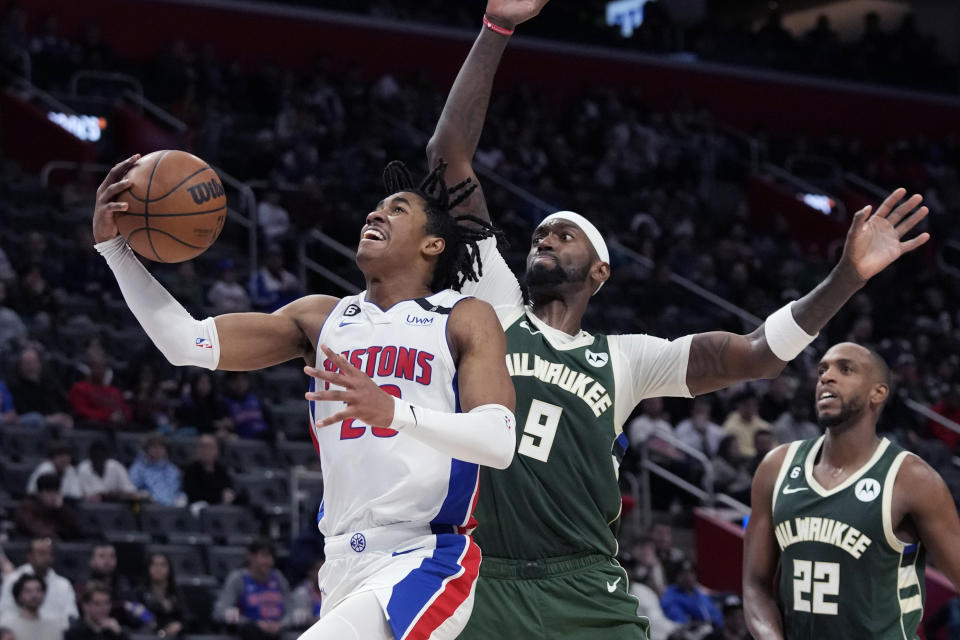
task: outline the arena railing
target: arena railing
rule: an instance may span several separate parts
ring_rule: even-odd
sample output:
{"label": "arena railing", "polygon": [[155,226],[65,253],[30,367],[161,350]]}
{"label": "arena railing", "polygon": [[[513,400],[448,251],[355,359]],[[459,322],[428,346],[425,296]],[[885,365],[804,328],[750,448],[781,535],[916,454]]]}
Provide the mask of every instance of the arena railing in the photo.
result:
{"label": "arena railing", "polygon": [[129,74],[118,72],[111,72],[89,69],[81,69],[72,74],[68,85],[71,95],[79,97],[82,95],[79,90],[82,81],[95,81],[98,83],[104,83],[128,85],[133,89],[134,93],[142,99],[144,95],[143,86],[139,79]]}

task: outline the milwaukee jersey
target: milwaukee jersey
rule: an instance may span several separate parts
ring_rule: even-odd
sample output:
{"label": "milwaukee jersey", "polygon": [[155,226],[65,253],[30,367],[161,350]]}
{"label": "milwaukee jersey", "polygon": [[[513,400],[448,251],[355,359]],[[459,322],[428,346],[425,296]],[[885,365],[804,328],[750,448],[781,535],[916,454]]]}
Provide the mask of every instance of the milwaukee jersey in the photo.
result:
{"label": "milwaukee jersey", "polygon": [[[352,419],[318,429],[315,423],[343,409],[343,402],[311,402],[312,433],[321,461],[325,494],[318,516],[319,529],[327,537],[397,523],[429,523],[437,534],[472,528],[472,512],[477,493],[479,466],[451,458],[420,442],[383,426],[371,426]],[[318,366],[332,371],[334,367],[319,348],[323,343],[371,377],[385,391],[418,406],[451,413],[459,411],[455,363],[448,347],[446,327],[453,306],[466,297],[448,289],[422,299],[401,301],[386,311],[365,300],[365,293],[342,299],[328,316],[318,338]],[[310,388],[327,383],[313,379]]]}

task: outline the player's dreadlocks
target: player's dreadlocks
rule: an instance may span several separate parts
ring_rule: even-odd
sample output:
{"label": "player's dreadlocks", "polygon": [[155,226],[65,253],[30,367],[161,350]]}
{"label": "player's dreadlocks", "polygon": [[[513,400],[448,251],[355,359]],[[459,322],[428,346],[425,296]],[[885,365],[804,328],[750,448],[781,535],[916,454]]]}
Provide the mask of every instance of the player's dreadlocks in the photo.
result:
{"label": "player's dreadlocks", "polygon": [[403,191],[417,194],[425,200],[427,218],[426,233],[444,238],[446,248],[439,256],[430,287],[433,292],[449,288],[459,291],[467,280],[477,282],[482,275],[482,264],[479,254],[478,241],[501,234],[489,221],[470,215],[451,216],[450,212],[469,197],[478,186],[469,178],[450,188],[446,185],[443,175],[447,165],[441,158],[432,170],[418,186],[414,186],[414,180],[405,165],[399,161],[392,161],[386,166],[383,176],[384,185],[388,195]]}

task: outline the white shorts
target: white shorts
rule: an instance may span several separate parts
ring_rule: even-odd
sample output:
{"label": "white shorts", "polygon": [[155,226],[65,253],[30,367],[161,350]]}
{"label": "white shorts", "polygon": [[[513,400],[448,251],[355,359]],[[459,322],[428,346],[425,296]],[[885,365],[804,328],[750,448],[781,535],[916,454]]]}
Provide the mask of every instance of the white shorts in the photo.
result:
{"label": "white shorts", "polygon": [[411,525],[406,524],[381,527],[325,538],[326,561],[318,575],[322,599],[321,617],[350,595],[370,591],[376,595],[396,640],[454,640],[464,628],[472,611],[475,587],[481,558],[480,550],[469,535],[450,533],[433,534],[430,525]]}

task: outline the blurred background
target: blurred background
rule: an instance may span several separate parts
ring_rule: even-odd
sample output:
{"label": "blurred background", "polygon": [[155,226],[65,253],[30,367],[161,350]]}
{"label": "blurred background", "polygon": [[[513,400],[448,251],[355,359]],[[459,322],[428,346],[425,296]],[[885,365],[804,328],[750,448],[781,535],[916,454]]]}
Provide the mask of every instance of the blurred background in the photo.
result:
{"label": "blurred background", "polygon": [[[270,311],[307,292],[346,295],[364,286],[352,258],[362,220],[384,193],[379,176],[391,158],[425,170],[425,147],[453,78],[480,26],[484,1],[341,0],[276,3],[212,0],[33,0],[0,4],[0,536],[5,558],[0,620],[17,608],[11,591],[25,563],[41,573],[45,562],[63,581],[42,604],[51,616],[96,620],[103,596],[120,630],[131,638],[204,634],[295,639],[320,611],[314,576],[323,552],[314,517],[323,489],[302,395],[307,383],[297,362],[249,375],[170,368],[127,311],[109,269],[94,251],[90,223],[94,191],[111,165],[132,154],[167,148],[187,149],[216,166],[228,192],[230,216],[219,242],[194,262],[147,266],[196,317],[249,309]],[[951,0],[800,0],[780,3],[751,0],[553,0],[540,17],[518,29],[501,66],[476,165],[495,219],[512,243],[502,252],[519,273],[534,224],[557,208],[580,211],[604,230],[613,253],[613,278],[592,303],[585,329],[675,337],[706,330],[750,331],[770,312],[816,285],[836,262],[851,214],[900,186],[925,195],[933,241],[870,282],[780,378],[687,400],[646,400],[625,427],[631,443],[622,471],[621,558],[659,638],[744,637],[739,601],[741,539],[752,471],[775,444],[818,434],[812,402],[817,353],[845,338],[877,348],[893,369],[894,388],[881,425],[886,435],[922,456],[940,472],[960,500],[960,307],[958,124],[960,120],[960,5]],[[960,603],[941,575],[928,572],[927,637],[960,638]],[[669,584],[696,585],[714,605],[698,620],[660,604]],[[251,574],[273,585],[268,605],[235,611],[236,589]]]}

